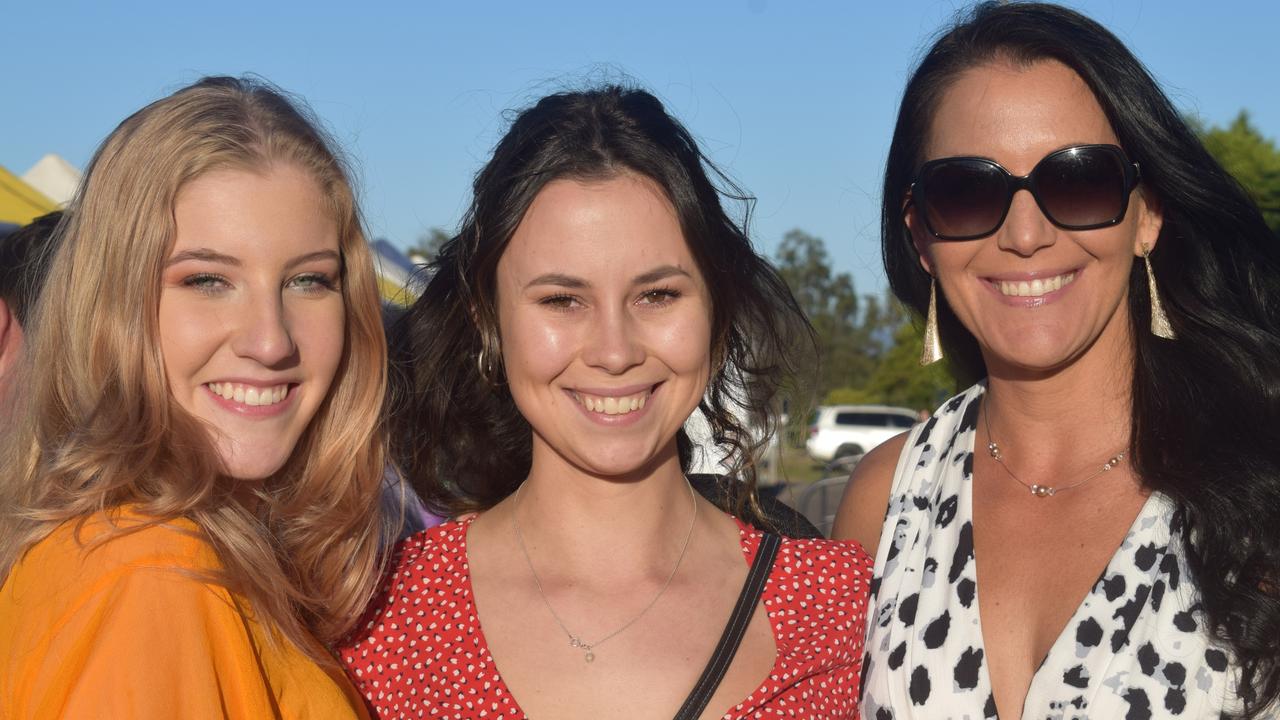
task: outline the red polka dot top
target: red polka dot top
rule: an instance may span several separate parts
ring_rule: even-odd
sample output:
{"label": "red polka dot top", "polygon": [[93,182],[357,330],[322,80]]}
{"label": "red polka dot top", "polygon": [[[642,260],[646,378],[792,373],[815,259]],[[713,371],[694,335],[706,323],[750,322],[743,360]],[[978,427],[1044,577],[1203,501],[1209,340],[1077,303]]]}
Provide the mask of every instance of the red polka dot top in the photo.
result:
{"label": "red polka dot top", "polygon": [[[380,597],[339,653],[350,674],[381,720],[401,718],[490,718],[494,720],[520,720],[526,717],[499,674],[479,626],[466,556],[466,531],[470,520],[452,522],[412,535],[400,544]],[[777,653],[772,672],[754,692],[724,713],[724,718],[856,718],[866,612],[872,561],[856,542],[783,539],[761,598],[773,628]],[[742,549],[746,563],[753,561],[762,533],[739,522]]]}

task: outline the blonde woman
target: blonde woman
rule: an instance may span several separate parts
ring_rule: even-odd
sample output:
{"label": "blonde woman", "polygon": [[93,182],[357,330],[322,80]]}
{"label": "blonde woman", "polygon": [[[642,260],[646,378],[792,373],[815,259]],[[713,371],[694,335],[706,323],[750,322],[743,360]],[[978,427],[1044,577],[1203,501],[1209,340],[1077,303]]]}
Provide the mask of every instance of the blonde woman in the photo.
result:
{"label": "blonde woman", "polygon": [[29,347],[22,411],[0,459],[0,704],[7,717],[354,718],[368,714],[326,650],[364,607],[379,574],[378,549],[386,533],[378,510],[384,451],[378,429],[385,379],[385,350],[373,271],[348,177],[326,138],[295,104],[261,82],[209,77],[143,109],[123,122],[100,147],[62,230],[64,243],[52,266]]}

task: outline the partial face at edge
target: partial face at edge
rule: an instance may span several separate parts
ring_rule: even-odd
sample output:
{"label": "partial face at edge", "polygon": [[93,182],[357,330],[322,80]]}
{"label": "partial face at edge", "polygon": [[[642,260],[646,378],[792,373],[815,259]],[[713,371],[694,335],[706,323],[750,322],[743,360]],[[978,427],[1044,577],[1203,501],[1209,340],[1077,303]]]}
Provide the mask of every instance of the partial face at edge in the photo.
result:
{"label": "partial face at edge", "polygon": [[318,184],[298,167],[276,164],[261,173],[233,169],[213,171],[194,179],[180,191],[175,205],[176,239],[162,276],[159,310],[160,343],[170,389],[178,404],[209,427],[226,470],[236,479],[263,479],[282,469],[329,390],[343,353],[345,319],[338,231]]}
{"label": "partial face at edge", "polygon": [[[1100,337],[1125,338],[1128,322],[1127,295],[1130,269],[1144,242],[1154,248],[1160,225],[1160,214],[1144,200],[1141,189],[1131,194],[1125,220],[1116,226],[1082,231],[1064,230],[1050,223],[1028,192],[1016,192],[1004,223],[992,236],[968,241],[938,241],[928,233],[915,208],[907,213],[907,223],[926,270],[937,279],[953,311],[982,347],[989,366],[1001,364],[1033,370],[1049,370],[1069,364],[1093,347]],[[1062,148],[1084,144],[1120,144],[1094,94],[1074,71],[1055,61],[1041,61],[1025,67],[1000,62],[978,66],[959,75],[944,93],[937,108],[925,151],[925,160],[958,156],[976,156],[992,159],[1017,176],[1028,174],[1045,155]],[[1040,290],[1026,295],[1020,283]]]}
{"label": "partial face at edge", "polygon": [[498,311],[506,378],[517,407],[533,427],[534,457],[548,453],[584,472],[600,476],[623,476],[675,455],[675,436],[704,395],[711,369],[711,299],[704,279],[691,253],[671,202],[653,181],[628,173],[603,181],[556,180],[548,184],[535,198],[497,264]]}

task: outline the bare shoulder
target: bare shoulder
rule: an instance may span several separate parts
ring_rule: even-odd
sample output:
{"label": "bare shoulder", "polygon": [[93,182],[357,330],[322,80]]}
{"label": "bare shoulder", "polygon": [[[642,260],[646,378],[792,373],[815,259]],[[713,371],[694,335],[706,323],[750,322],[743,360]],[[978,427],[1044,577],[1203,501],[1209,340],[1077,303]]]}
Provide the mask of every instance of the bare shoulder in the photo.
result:
{"label": "bare shoulder", "polygon": [[882,525],[888,505],[890,491],[897,463],[909,435],[909,431],[898,435],[878,446],[864,456],[855,467],[847,485],[832,528],[832,537],[836,539],[852,539],[858,541],[873,559],[876,554]]}

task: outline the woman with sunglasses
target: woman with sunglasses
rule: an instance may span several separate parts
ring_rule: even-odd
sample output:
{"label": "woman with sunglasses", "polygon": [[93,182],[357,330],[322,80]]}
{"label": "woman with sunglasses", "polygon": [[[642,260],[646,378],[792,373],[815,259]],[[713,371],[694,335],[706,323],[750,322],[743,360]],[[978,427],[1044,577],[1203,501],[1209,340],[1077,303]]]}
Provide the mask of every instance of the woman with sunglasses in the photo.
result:
{"label": "woman with sunglasses", "polygon": [[1215,717],[1224,712],[1271,718],[1280,689],[1280,539],[1275,515],[1280,493],[1280,245],[1246,195],[1211,158],[1139,62],[1108,30],[1072,11],[1050,5],[987,3],[935,43],[907,84],[885,172],[883,238],[886,270],[897,297],[927,317],[925,362],[945,355],[957,375],[976,383],[915,429],[869,454],[853,475],[834,533],[875,547],[876,561],[861,709],[864,717]]}

